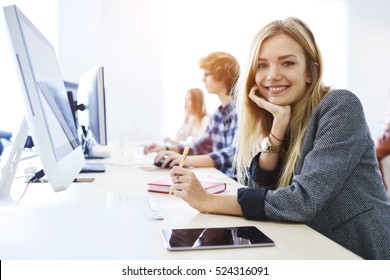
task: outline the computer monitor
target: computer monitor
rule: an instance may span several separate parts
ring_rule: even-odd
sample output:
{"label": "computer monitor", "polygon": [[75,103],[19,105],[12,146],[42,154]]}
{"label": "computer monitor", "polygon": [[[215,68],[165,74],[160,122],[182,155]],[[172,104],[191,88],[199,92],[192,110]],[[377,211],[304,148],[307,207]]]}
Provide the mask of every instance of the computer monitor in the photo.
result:
{"label": "computer monitor", "polygon": [[104,66],[96,66],[80,76],[77,92],[77,105],[74,105],[74,109],[79,110],[77,116],[78,122],[82,130],[82,142],[85,158],[89,159],[92,158],[102,158],[105,156],[94,154],[93,147],[96,143],[103,146],[107,145],[106,105],[104,77]]}
{"label": "computer monitor", "polygon": [[[79,84],[65,80],[65,86],[67,90],[68,100],[72,110],[74,121],[79,133],[82,144],[82,148],[86,159],[100,159],[108,157],[108,153],[96,153],[96,144],[103,146],[107,145],[106,107],[104,73],[104,66],[97,66],[80,75]],[[89,173],[104,172],[105,170],[104,164],[98,163],[92,163],[88,162],[81,171],[83,173]]]}
{"label": "computer monitor", "polygon": [[71,107],[72,113],[73,118],[75,123],[76,129],[78,128],[78,123],[77,110],[79,109],[77,106],[77,92],[78,84],[76,83],[65,80],[64,81],[65,87],[67,91],[68,100]]}
{"label": "computer monitor", "polygon": [[3,7],[10,40],[14,55],[16,68],[18,68],[20,85],[25,111],[25,120],[21,126],[11,152],[11,156],[6,165],[6,169],[11,172],[2,173],[0,189],[0,202],[10,200],[10,190],[15,170],[29,130],[29,128],[44,171],[50,184],[55,191],[61,191],[68,188],[85,164],[85,159],[70,108],[64,83],[61,74],[55,51],[52,45],[24,14],[15,5]]}

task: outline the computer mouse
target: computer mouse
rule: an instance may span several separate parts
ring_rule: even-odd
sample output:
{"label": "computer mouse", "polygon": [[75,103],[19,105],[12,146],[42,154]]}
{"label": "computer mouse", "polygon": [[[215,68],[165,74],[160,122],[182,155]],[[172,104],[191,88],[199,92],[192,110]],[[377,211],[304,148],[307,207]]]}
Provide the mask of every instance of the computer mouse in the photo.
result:
{"label": "computer mouse", "polygon": [[[163,156],[159,161],[155,161],[154,164],[155,166],[160,167],[161,167],[164,162],[167,158],[167,156]],[[165,167],[165,168],[169,168],[169,162]]]}
{"label": "computer mouse", "polygon": [[[154,163],[155,166],[160,167],[161,167],[165,160],[166,160],[167,156],[166,155],[162,157],[159,161],[155,162]],[[171,163],[169,161],[168,164],[164,167],[166,168],[170,168],[169,164]]]}

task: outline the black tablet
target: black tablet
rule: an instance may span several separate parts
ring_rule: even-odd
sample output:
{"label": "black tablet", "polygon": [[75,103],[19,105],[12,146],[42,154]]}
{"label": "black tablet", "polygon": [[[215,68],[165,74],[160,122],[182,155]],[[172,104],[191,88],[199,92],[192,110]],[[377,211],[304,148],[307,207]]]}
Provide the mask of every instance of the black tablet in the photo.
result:
{"label": "black tablet", "polygon": [[271,246],[275,245],[274,241],[272,240],[256,227],[252,226],[239,226],[237,227],[222,227],[200,228],[172,229],[162,229],[161,234],[165,247],[169,250],[190,250],[205,249],[228,248],[257,247],[260,246]]}

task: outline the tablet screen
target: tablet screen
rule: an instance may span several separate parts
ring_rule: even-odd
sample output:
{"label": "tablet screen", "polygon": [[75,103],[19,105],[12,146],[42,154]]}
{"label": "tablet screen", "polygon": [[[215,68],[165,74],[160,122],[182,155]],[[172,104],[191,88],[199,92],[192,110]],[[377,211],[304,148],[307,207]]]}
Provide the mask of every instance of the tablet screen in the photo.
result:
{"label": "tablet screen", "polygon": [[189,250],[200,249],[223,248],[248,247],[259,246],[273,246],[274,242],[267,236],[257,228],[253,226],[242,226],[238,227],[223,227],[201,228],[173,229],[162,229],[161,232],[165,247],[169,250]]}

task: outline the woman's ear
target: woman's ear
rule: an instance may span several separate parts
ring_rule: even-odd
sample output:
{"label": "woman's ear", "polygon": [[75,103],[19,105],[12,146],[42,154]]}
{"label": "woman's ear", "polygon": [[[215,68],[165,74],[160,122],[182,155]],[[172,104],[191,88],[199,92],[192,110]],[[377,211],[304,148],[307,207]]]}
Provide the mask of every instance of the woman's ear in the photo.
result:
{"label": "woman's ear", "polygon": [[[312,75],[310,72],[307,74],[306,81],[308,84],[312,83]],[[315,71],[318,72],[319,66],[317,62],[312,63],[314,64]]]}
{"label": "woman's ear", "polygon": [[314,65],[317,72],[318,72],[319,68],[319,66],[317,62],[314,62]]}

